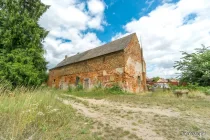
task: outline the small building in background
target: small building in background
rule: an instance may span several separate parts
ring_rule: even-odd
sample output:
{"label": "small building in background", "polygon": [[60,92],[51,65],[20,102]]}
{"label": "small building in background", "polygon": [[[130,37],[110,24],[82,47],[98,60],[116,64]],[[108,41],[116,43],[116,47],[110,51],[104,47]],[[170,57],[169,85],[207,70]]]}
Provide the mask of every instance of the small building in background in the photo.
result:
{"label": "small building in background", "polygon": [[154,84],[161,88],[170,88],[169,85],[169,81],[167,79],[161,78]]}
{"label": "small building in background", "polygon": [[167,79],[161,78],[156,82],[159,83],[168,83],[169,81]]}
{"label": "small building in background", "polygon": [[154,82],[153,78],[151,78],[147,77],[146,80],[146,84],[149,85],[153,85],[154,83]]}
{"label": "small building in background", "polygon": [[170,79],[169,81],[170,85],[178,86],[179,85],[179,81],[176,79]]}
{"label": "small building in background", "polygon": [[126,91],[138,93],[147,90],[146,81],[146,64],[143,55],[143,50],[139,43],[138,39],[135,33],[122,38],[121,38],[101,46],[70,57],[66,56],[64,60],[59,63],[56,67],[50,69],[49,74],[48,84],[50,87],[54,87],[62,89],[68,89],[69,86],[73,87],[79,85],[77,84],[82,84],[84,88],[89,89],[93,88],[94,86],[101,85],[104,87],[109,87],[115,84],[119,85],[123,89]]}

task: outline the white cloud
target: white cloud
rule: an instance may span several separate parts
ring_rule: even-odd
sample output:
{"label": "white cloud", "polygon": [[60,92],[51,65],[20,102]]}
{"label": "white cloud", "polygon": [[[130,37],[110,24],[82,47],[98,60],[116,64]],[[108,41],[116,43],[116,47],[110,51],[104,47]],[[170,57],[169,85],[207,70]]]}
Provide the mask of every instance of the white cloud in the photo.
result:
{"label": "white cloud", "polygon": [[89,0],[88,3],[88,8],[91,14],[95,15],[100,14],[102,14],[104,12],[105,6],[105,5],[102,1],[98,0]]}
{"label": "white cloud", "polygon": [[[68,38],[75,38],[70,42],[63,42],[60,40],[56,40],[56,38],[54,36],[50,36],[50,34],[45,40],[44,47],[47,51],[47,53],[45,56],[45,57],[50,63],[49,67],[52,68],[62,60],[64,59],[65,55],[71,56],[77,54],[78,52],[82,52],[93,48],[98,46],[102,44],[102,43],[97,37],[94,33],[88,33],[84,35],[80,34],[75,34],[75,35]],[[67,32],[70,33],[71,31]]]}
{"label": "white cloud", "polygon": [[[191,52],[196,48],[200,47],[201,44],[210,45],[210,15],[209,17],[210,9],[210,0],[181,0],[177,3],[165,3],[158,7],[147,15],[140,18],[132,20],[124,26],[126,33],[131,33],[136,32],[139,39],[141,38],[143,45],[144,51],[144,55],[148,66],[155,65],[152,71],[148,72],[148,77],[154,76],[158,76],[162,71],[166,73],[164,77],[168,77],[172,76],[177,72],[172,67],[175,61],[180,59],[181,55],[180,51],[184,51]],[[123,35],[119,32],[113,39]]]}
{"label": "white cloud", "polygon": [[147,72],[147,77],[152,78],[153,77],[160,76],[158,77],[169,78],[173,78],[178,76],[177,73],[177,71],[175,69],[171,68],[166,69],[161,67],[160,68],[156,67],[152,70],[154,71],[151,71]]}
{"label": "white cloud", "polygon": [[57,64],[63,59],[65,55],[69,56],[98,46],[102,44],[102,43],[97,37],[95,33],[89,32],[89,29],[99,30],[103,30],[103,26],[105,25],[104,17],[105,3],[101,0],[91,0],[86,2],[82,2],[78,0],[41,0],[45,4],[50,5],[50,7],[42,16],[39,21],[40,25],[49,31],[49,33],[45,40],[44,47],[48,53],[44,55],[46,59],[49,63],[48,68],[52,68]]}
{"label": "white cloud", "polygon": [[99,21],[103,20],[101,18],[103,17],[99,16],[95,16],[97,17],[92,18],[88,23],[89,28],[93,28],[101,30],[103,30],[103,27],[101,26],[101,22]]}

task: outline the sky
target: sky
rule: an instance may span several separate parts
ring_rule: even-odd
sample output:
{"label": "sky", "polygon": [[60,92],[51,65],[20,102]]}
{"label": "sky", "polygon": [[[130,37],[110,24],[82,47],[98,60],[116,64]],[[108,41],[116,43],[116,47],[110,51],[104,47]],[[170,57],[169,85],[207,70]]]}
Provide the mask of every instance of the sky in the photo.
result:
{"label": "sky", "polygon": [[64,59],[65,55],[71,56],[76,54],[99,46],[132,33],[136,33],[144,51],[144,56],[147,66],[147,77],[159,76],[165,78],[169,78],[176,77],[178,72],[173,67],[175,61],[179,61],[182,56],[180,51],[185,51],[189,53],[193,52],[195,48],[199,48],[202,44],[206,46],[210,46],[210,0],[42,0],[43,3],[51,7],[39,18],[39,25],[49,31],[48,35],[45,39],[43,45],[46,51],[45,58],[49,62],[48,67],[49,69],[55,67],[58,63]]}

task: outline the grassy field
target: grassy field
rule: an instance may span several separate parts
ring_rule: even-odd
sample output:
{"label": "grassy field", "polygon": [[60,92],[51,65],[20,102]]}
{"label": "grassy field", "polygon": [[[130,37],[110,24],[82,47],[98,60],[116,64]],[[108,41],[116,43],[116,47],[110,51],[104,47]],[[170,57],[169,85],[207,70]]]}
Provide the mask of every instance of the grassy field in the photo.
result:
{"label": "grassy field", "polygon": [[82,116],[75,111],[71,106],[67,106],[62,103],[56,99],[63,91],[59,91],[50,89],[37,89],[32,91],[23,89],[17,90],[8,95],[1,95],[0,98],[0,140],[20,140],[27,139],[36,140],[41,139],[45,140],[60,139],[85,139],[83,140],[90,139],[96,139],[98,138],[91,134],[90,129],[91,124],[91,120]]}
{"label": "grassy field", "polygon": [[22,88],[4,94],[0,87],[0,140],[9,139],[15,140],[30,139],[28,140],[44,139],[48,140],[57,139],[93,140],[130,139],[183,139],[210,139],[210,97],[198,91],[191,92],[189,95],[178,98],[170,92],[165,92],[134,94],[125,93],[117,90],[109,90],[97,89],[90,91],[73,91],[69,92],[46,88],[42,88],[30,90]]}

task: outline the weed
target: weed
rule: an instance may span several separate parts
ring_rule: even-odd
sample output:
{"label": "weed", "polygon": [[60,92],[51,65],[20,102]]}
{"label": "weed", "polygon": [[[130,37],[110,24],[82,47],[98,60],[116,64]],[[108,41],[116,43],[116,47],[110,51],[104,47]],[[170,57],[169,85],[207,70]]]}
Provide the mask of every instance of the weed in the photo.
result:
{"label": "weed", "polygon": [[[84,138],[90,139],[94,139],[93,135],[88,130],[92,127],[89,125],[83,126],[85,122],[88,120],[81,116],[76,114],[75,110],[70,106],[66,106],[56,99],[57,95],[58,97],[62,91],[58,90],[50,89],[46,88],[28,89],[23,87],[18,89],[15,89],[11,92],[16,96],[10,97],[3,93],[0,97],[0,133],[2,138],[7,139],[86,139]],[[83,127],[82,131],[79,127],[84,126]]]}
{"label": "weed", "polygon": [[76,86],[75,90],[78,91],[82,91],[84,89],[82,84],[80,83]]}

